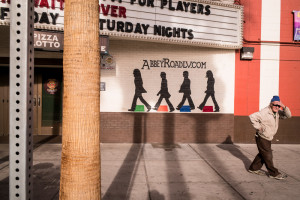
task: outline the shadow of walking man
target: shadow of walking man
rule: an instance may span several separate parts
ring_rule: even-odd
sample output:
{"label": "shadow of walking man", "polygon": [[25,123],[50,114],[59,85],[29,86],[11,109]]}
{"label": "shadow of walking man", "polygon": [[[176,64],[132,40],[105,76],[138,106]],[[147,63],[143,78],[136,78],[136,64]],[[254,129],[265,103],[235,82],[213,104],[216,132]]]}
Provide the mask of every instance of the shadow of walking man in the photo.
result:
{"label": "shadow of walking man", "polygon": [[251,163],[251,160],[246,156],[243,153],[240,149],[240,146],[236,145],[233,143],[230,135],[229,134],[223,143],[217,145],[219,148],[229,152],[234,156],[239,159],[243,162],[246,170],[248,171],[248,169]]}

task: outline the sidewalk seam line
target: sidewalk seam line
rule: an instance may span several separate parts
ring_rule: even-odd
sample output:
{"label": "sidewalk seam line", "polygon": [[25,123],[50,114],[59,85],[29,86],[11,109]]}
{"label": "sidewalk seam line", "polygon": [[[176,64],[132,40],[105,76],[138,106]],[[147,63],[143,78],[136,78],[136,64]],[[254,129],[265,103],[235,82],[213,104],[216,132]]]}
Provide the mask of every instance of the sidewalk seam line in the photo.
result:
{"label": "sidewalk seam line", "polygon": [[219,176],[223,179],[226,184],[227,182],[228,187],[229,185],[231,189],[232,188],[242,199],[246,200],[246,198],[237,190],[220,174],[205,158],[201,156],[201,154],[196,151],[190,144],[188,144],[191,149],[206,163],[212,168],[210,169],[213,169],[218,175]]}

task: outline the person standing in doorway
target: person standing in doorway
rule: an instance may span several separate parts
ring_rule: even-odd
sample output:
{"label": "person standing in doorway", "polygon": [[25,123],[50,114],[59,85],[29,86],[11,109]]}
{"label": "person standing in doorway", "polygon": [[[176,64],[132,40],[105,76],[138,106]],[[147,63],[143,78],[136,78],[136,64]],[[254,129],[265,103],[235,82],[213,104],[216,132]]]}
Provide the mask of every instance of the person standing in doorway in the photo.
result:
{"label": "person standing in doorway", "polygon": [[142,103],[147,107],[147,111],[148,113],[151,109],[151,106],[145,101],[142,95],[142,93],[147,93],[143,86],[143,81],[141,75],[141,73],[139,69],[134,69],[133,74],[135,78],[134,80],[135,88],[135,94],[133,100],[132,105],[130,109],[127,110],[130,111],[135,111],[137,101],[138,97]]}
{"label": "person standing in doorway", "polygon": [[270,178],[274,178],[280,180],[286,177],[280,173],[276,167],[275,169],[273,162],[273,158],[271,146],[271,142],[273,138],[277,131],[279,123],[279,119],[291,118],[291,113],[290,109],[283,104],[280,100],[279,96],[273,96],[269,105],[265,108],[258,112],[254,113],[249,116],[251,122],[253,126],[256,130],[256,134],[255,136],[257,147],[259,152],[253,161],[249,168],[249,172],[260,175],[264,175],[264,173],[260,170],[264,163],[266,167]]}
{"label": "person standing in doorway", "polygon": [[160,90],[157,94],[157,96],[161,95],[160,96],[156,104],[155,105],[154,110],[158,110],[159,107],[164,97],[168,105],[171,113],[172,112],[174,111],[174,108],[172,104],[169,99],[171,95],[170,95],[168,91],[168,87],[167,83],[166,74],[165,72],[161,72],[161,74],[160,75],[162,79],[161,84],[161,88]]}
{"label": "person standing in doorway", "polygon": [[187,98],[190,106],[191,111],[192,110],[196,108],[195,107],[193,101],[191,97],[191,91],[190,86],[191,82],[189,78],[187,77],[189,76],[188,71],[184,71],[183,74],[184,80],[180,88],[179,93],[183,93],[183,97],[181,102],[179,104],[176,109],[179,110],[180,110],[180,109],[183,105],[186,100]]}
{"label": "person standing in doorway", "polygon": [[213,102],[215,106],[215,111],[213,112],[219,112],[219,110],[220,110],[217,102],[215,98],[215,92],[214,88],[215,80],[213,76],[213,74],[211,70],[208,70],[206,73],[206,78],[208,78],[207,83],[207,90],[205,91],[206,95],[203,101],[199,106],[198,108],[202,111],[209,97],[211,96]]}

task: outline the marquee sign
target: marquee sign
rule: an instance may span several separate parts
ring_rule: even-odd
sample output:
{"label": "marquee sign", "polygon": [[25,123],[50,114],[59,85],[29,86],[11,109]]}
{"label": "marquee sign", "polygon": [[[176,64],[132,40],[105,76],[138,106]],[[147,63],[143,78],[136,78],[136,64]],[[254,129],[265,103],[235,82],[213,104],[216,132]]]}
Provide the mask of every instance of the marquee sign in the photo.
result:
{"label": "marquee sign", "polygon": [[[100,33],[103,35],[108,35],[112,38],[124,38],[136,40],[159,42],[174,43],[188,45],[202,46],[232,49],[238,49],[242,47],[243,24],[243,7],[239,5],[218,3],[205,0],[125,0],[99,0]],[[39,29],[54,30],[63,30],[64,16],[64,0],[35,0],[35,28]],[[0,24],[9,24],[9,0],[0,0],[1,11],[0,18]]]}

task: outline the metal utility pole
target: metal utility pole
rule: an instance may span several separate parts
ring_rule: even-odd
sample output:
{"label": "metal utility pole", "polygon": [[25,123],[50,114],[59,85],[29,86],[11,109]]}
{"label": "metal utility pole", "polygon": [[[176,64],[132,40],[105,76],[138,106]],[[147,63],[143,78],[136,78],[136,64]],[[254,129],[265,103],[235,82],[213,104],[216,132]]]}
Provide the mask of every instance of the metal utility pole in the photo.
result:
{"label": "metal utility pole", "polygon": [[11,1],[10,10],[10,100],[9,111],[10,115],[9,120],[9,175],[9,191],[10,200],[17,199],[22,199],[27,200],[32,199],[33,194],[32,189],[33,184],[32,179],[32,164],[33,146],[32,142],[33,126],[33,114],[32,107],[34,76],[34,68],[33,27],[34,1],[16,0]]}
{"label": "metal utility pole", "polygon": [[64,43],[63,66],[64,87],[63,102],[63,121],[62,144],[61,172],[60,183],[60,199],[80,200],[87,199],[100,199],[100,138],[100,59],[99,36],[99,0],[93,0],[86,1],[78,0],[69,0],[65,1],[64,22]]}

